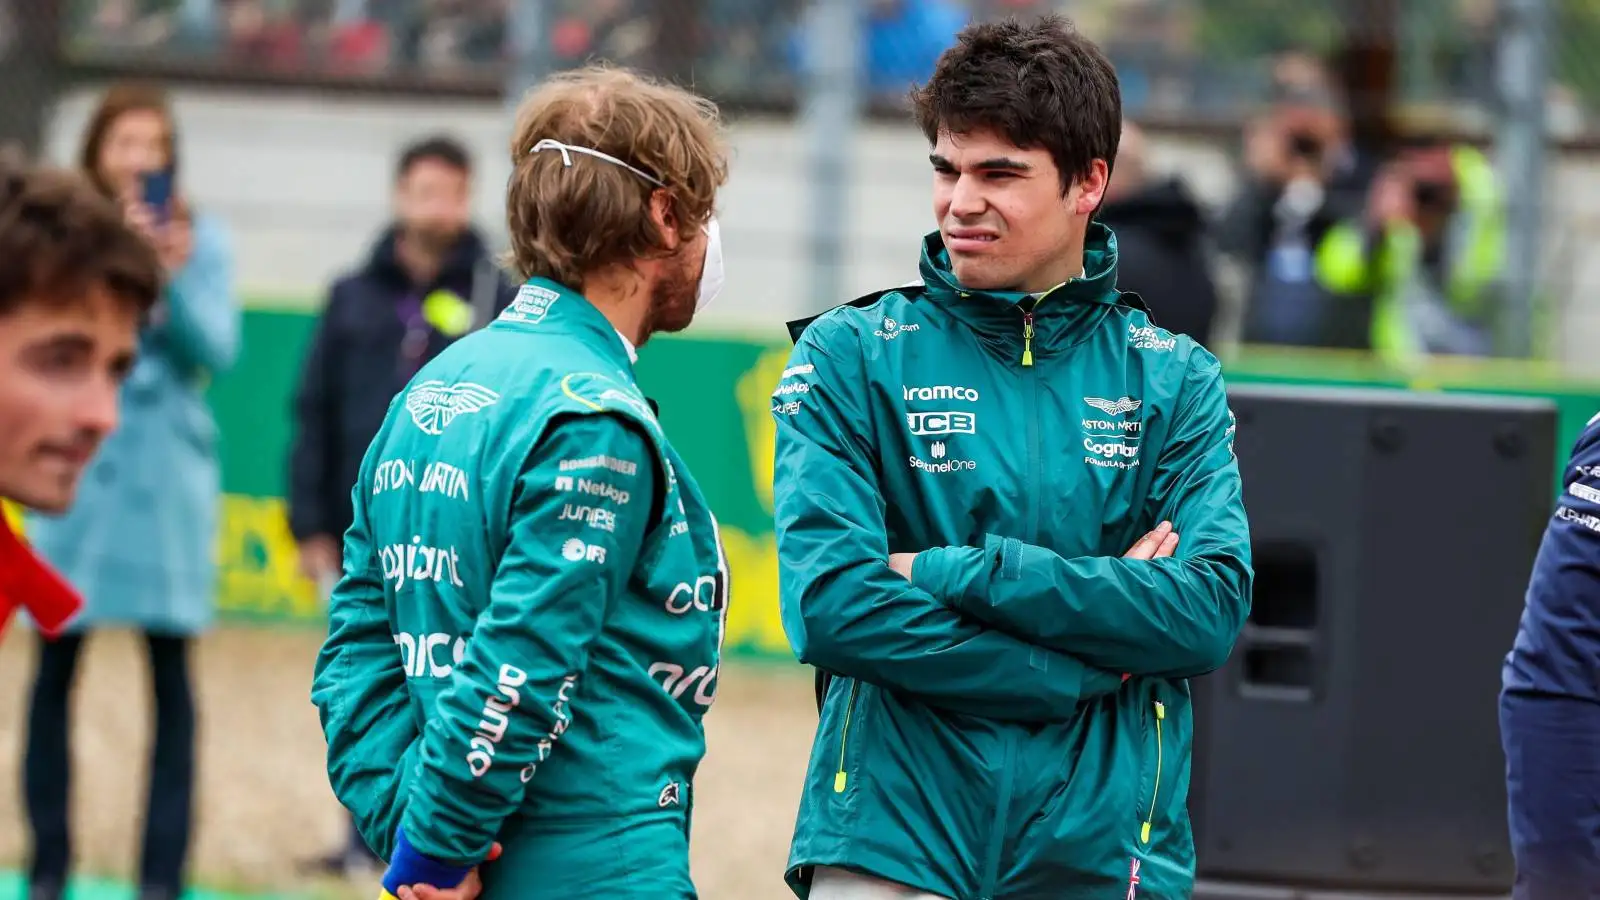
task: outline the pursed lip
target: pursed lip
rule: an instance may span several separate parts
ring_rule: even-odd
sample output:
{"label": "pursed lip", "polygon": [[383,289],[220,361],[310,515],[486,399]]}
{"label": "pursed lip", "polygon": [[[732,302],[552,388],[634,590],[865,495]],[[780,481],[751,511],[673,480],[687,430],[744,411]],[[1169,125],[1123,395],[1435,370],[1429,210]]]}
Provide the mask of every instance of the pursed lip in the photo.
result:
{"label": "pursed lip", "polygon": [[992,229],[963,227],[948,229],[944,235],[945,247],[953,253],[965,253],[982,252],[1000,239],[998,233]]}

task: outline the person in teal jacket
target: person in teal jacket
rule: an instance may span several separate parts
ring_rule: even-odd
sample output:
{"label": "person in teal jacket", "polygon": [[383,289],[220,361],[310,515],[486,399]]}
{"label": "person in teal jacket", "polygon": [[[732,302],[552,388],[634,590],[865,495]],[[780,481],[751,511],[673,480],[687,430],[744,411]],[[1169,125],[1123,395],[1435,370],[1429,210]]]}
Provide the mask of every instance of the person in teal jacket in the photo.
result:
{"label": "person in teal jacket", "polygon": [[777,425],[774,494],[783,625],[799,659],[828,674],[786,876],[797,897],[823,900],[905,897],[992,900],[1186,899],[1195,876],[1187,809],[1191,734],[1189,679],[1223,665],[1247,617],[1253,572],[1228,402],[1217,360],[1194,341],[1156,326],[1135,296],[1118,292],[1116,237],[1094,221],[1118,146],[1121,116],[1116,77],[1098,48],[1050,15],[1032,24],[984,24],[967,28],[914,98],[917,118],[931,145],[937,230],[924,240],[919,280],[791,325],[798,344],[771,401]]}
{"label": "person in teal jacket", "polygon": [[[354,522],[344,537],[344,572],[331,597],[329,635],[316,663],[312,696],[327,735],[329,780],[366,839],[388,863],[383,897],[483,896],[487,898],[694,898],[687,854],[693,779],[705,749],[702,719],[715,697],[726,608],[727,575],[716,523],[700,489],[665,435],[634,377],[635,348],[656,332],[682,330],[721,287],[721,243],[712,210],[728,167],[714,105],[683,91],[616,70],[588,69],[549,78],[524,101],[513,140],[508,222],[515,264],[527,281],[502,316],[427,362],[394,401],[364,460],[353,492]],[[499,845],[500,859],[475,871]]]}

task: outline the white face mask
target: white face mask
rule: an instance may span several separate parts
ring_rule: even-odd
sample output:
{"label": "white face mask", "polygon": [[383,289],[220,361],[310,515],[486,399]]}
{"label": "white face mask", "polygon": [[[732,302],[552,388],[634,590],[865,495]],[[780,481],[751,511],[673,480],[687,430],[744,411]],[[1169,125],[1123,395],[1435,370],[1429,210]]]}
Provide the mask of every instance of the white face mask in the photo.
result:
{"label": "white face mask", "polygon": [[[696,301],[696,313],[704,310],[716,297],[724,286],[725,276],[719,224],[714,216],[703,229],[707,235],[706,248]],[[572,165],[571,152],[577,152],[624,168],[650,183],[663,188],[667,187],[661,180],[609,154],[590,148],[567,144],[551,139],[542,139],[529,150],[530,154],[548,150],[560,151],[565,166]]]}
{"label": "white face mask", "polygon": [[696,313],[703,311],[717,296],[723,288],[725,281],[722,244],[720,234],[720,226],[716,218],[712,217],[704,229],[707,235],[704,263],[700,277],[696,305]]}

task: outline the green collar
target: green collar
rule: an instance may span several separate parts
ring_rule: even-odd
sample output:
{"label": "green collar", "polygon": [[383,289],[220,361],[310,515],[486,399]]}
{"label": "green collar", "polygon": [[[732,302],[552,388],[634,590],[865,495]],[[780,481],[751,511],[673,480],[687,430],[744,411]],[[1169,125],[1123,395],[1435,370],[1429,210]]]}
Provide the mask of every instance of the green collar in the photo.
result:
{"label": "green collar", "polygon": [[[1042,294],[1007,291],[973,291],[962,286],[951,271],[948,253],[938,232],[930,233],[924,240],[920,269],[926,295],[984,338],[984,343],[1020,360],[1025,349],[1029,356],[1048,355],[1082,341],[1111,308],[1118,304],[1120,295],[1116,287],[1117,240],[1109,227],[1092,221],[1086,233],[1083,275]],[[1031,339],[1024,334],[1026,328],[1032,328]]]}
{"label": "green collar", "polygon": [[632,372],[634,355],[626,341],[605,316],[581,294],[549,279],[535,277],[528,280],[519,291],[512,303],[503,311],[494,324],[521,330],[556,330],[574,335],[591,347],[601,351],[625,371]]}

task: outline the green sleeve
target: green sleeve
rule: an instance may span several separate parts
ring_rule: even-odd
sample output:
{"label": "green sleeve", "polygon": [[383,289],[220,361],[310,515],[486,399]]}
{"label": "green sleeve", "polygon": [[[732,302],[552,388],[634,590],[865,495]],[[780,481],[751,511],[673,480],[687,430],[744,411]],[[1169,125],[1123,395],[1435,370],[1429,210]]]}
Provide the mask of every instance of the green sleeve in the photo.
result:
{"label": "green sleeve", "polygon": [[1172,558],[1148,561],[1109,557],[1064,558],[1050,550],[991,534],[982,548],[937,548],[919,555],[913,570],[914,582],[962,611],[1005,631],[1070,654],[1099,668],[1138,675],[1185,678],[1215,670],[1225,662],[1249,612],[1252,577],[1248,528],[1233,445],[1234,426],[1221,375],[1213,359],[1190,371],[1170,439],[1160,454],[1146,511],[1152,524],[1169,519],[1181,537],[1178,550]]}
{"label": "green sleeve", "polygon": [[827,345],[825,320],[811,325],[799,343],[773,401],[776,430],[774,497],[782,622],[798,660],[835,674],[872,683],[951,711],[996,719],[1046,721],[1070,718],[1084,697],[1116,690],[1120,677],[1087,667],[1073,658],[992,630],[948,607],[889,568],[884,506],[872,461],[878,453],[868,438],[866,396],[871,389],[853,333],[837,331],[839,350]]}
{"label": "green sleeve", "polygon": [[[555,419],[523,465],[512,495],[506,547],[495,573],[487,606],[477,619],[462,662],[456,666],[423,733],[417,771],[408,793],[402,828],[419,853],[449,865],[471,865],[484,859],[505,817],[521,805],[540,764],[560,750],[559,743],[579,702],[589,653],[613,605],[625,590],[649,529],[658,477],[655,451],[639,426],[613,412]],[[599,528],[590,520],[562,520],[559,513],[570,496],[556,489],[561,461],[597,454],[633,463],[628,502],[608,506],[613,515]]]}
{"label": "green sleeve", "polygon": [[418,733],[410,707],[406,679],[387,614],[383,586],[359,488],[355,489],[356,520],[344,538],[344,574],[329,600],[329,633],[315,664],[311,698],[318,711],[327,744],[327,769],[335,796],[351,813],[364,839],[385,860],[390,858],[400,811],[399,802],[413,769]]}

